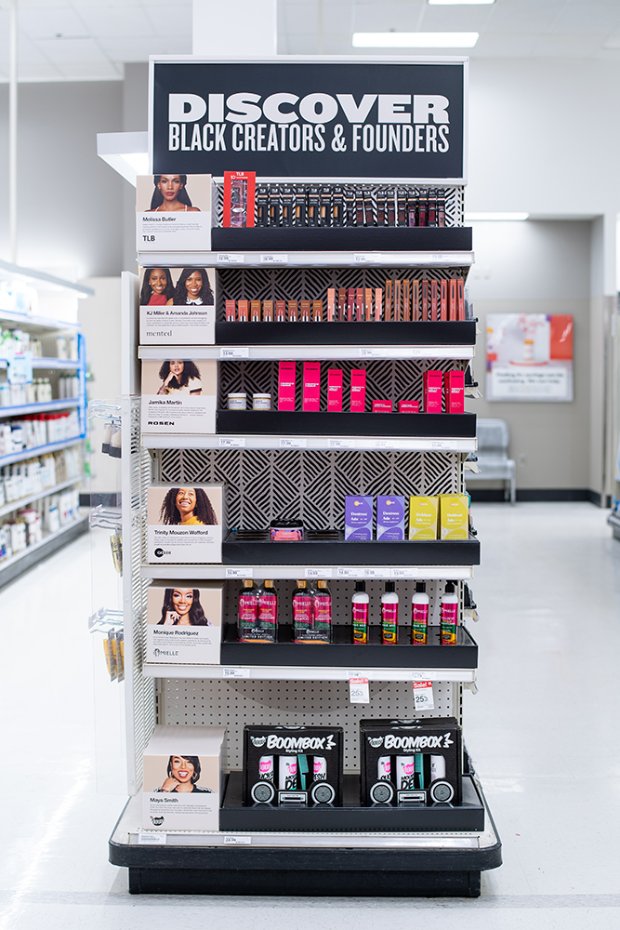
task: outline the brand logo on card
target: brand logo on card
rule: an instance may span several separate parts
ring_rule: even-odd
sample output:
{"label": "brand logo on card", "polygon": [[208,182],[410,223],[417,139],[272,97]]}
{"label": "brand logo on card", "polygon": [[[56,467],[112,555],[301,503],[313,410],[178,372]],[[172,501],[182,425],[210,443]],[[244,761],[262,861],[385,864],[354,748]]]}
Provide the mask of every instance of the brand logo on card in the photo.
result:
{"label": "brand logo on card", "polygon": [[445,749],[449,748],[454,744],[450,732],[442,735],[399,736],[394,734],[388,734],[383,737],[375,737],[367,736],[367,741],[372,748],[378,748],[382,747],[386,750],[392,750],[415,751],[426,749]]}
{"label": "brand logo on card", "polygon": [[153,825],[158,827],[164,824],[164,817],[162,816],[151,816],[151,820]]}
{"label": "brand logo on card", "polygon": [[275,734],[271,734],[265,737],[251,737],[251,741],[254,746],[258,748],[266,747],[267,749],[282,750],[287,752],[304,751],[313,751],[317,750],[328,751],[335,748],[337,744],[333,734],[321,737],[306,736],[302,737],[280,736]]}

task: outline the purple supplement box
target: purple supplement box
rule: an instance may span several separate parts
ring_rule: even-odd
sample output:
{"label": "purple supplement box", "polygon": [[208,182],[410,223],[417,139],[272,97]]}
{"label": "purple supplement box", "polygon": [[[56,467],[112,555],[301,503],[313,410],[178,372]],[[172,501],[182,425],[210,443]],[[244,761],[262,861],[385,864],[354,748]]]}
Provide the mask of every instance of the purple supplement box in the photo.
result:
{"label": "purple supplement box", "polygon": [[377,496],[377,541],[405,541],[405,498],[401,496]]}
{"label": "purple supplement box", "polygon": [[371,541],[373,537],[373,496],[345,496],[345,541]]}

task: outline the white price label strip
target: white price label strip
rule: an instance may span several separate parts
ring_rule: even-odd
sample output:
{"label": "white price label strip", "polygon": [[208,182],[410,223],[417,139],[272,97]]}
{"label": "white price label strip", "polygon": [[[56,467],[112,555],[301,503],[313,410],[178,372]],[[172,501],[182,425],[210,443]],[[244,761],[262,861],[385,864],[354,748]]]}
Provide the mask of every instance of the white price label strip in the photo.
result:
{"label": "white price label strip", "polygon": [[140,831],[138,834],[138,843],[141,845],[166,845],[167,841],[167,834],[163,832],[145,831]]}
{"label": "white price label strip", "polygon": [[244,437],[220,437],[218,442],[219,448],[242,448],[246,446],[246,441]]}
{"label": "white price label strip", "polygon": [[250,678],[250,673],[249,669],[245,668],[238,668],[225,667],[223,670],[223,679],[246,679]]}
{"label": "white price label strip", "polygon": [[414,706],[417,711],[430,710],[434,710],[434,702],[432,682],[427,680],[416,680],[412,682],[413,688]]}
{"label": "white price label strip", "polygon": [[307,567],[305,570],[304,577],[308,578],[325,579],[333,577],[333,567]]}
{"label": "white price label strip", "polygon": [[369,688],[369,682],[367,678],[362,678],[358,677],[349,679],[350,702],[355,703],[366,704],[370,703]]}
{"label": "white price label strip", "polygon": [[249,358],[249,347],[222,347],[220,350],[220,359],[236,359]]}
{"label": "white price label strip", "polygon": [[353,259],[355,264],[372,264],[376,263],[377,259],[379,258],[379,254],[369,253],[354,253]]}
{"label": "white price label strip", "polygon": [[237,567],[239,568],[225,567],[225,578],[238,579],[253,579],[253,567]]}
{"label": "white price label strip", "polygon": [[247,845],[251,845],[252,839],[250,836],[235,836],[229,835],[224,837],[224,845],[228,846]]}
{"label": "white price label strip", "polygon": [[328,444],[329,448],[348,448],[351,444],[347,440],[339,439],[329,439]]}
{"label": "white price label strip", "polygon": [[336,577],[341,578],[357,578],[359,573],[357,569],[348,567],[343,567],[341,566],[336,568]]}
{"label": "white price label strip", "polygon": [[261,254],[260,257],[260,263],[266,265],[287,265],[289,258],[288,254]]}
{"label": "white price label strip", "polygon": [[410,569],[406,568],[399,568],[395,567],[388,571],[392,578],[406,579],[411,577]]}
{"label": "white price label strip", "polygon": [[307,445],[307,440],[304,438],[282,437],[280,440],[280,448],[305,448]]}
{"label": "white price label strip", "polygon": [[216,257],[216,261],[221,264],[244,264],[244,256],[240,254],[226,253],[217,253]]}

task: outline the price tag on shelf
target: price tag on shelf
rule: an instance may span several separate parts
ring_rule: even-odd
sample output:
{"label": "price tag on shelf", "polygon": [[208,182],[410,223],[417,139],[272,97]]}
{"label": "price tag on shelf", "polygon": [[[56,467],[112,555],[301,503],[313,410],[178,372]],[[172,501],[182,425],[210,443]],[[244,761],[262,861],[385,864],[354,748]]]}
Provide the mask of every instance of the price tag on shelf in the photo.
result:
{"label": "price tag on shelf", "polygon": [[246,441],[244,437],[229,437],[221,436],[218,441],[218,446],[221,448],[242,448],[246,446]]}
{"label": "price tag on shelf", "polygon": [[328,442],[328,447],[336,449],[345,448],[350,448],[351,444],[346,440],[341,439],[337,438],[330,438]]}
{"label": "price tag on shelf", "polygon": [[353,258],[354,264],[375,264],[380,256],[374,253],[354,253]]}
{"label": "price tag on shelf", "polygon": [[260,254],[260,263],[263,265],[287,265],[289,260],[288,254],[281,253],[279,254]]}
{"label": "price tag on shelf", "polygon": [[355,677],[357,678],[349,678],[350,702],[354,703],[366,704],[370,703],[369,686],[368,678]]}
{"label": "price tag on shelf", "polygon": [[371,347],[365,346],[360,348],[360,357],[383,358],[386,354],[384,348],[376,347]]}
{"label": "price tag on shelf", "polygon": [[307,567],[304,573],[304,577],[308,579],[311,578],[322,579],[333,578],[333,568],[331,567]]}
{"label": "price tag on shelf", "polygon": [[282,437],[279,442],[280,448],[305,448],[307,445],[307,441],[305,438],[289,437]]}
{"label": "price tag on shelf", "polygon": [[411,577],[411,570],[406,567],[394,567],[386,572],[386,574],[390,574],[392,578],[399,579],[407,579]]}
{"label": "price tag on shelf", "polygon": [[446,447],[446,442],[443,440],[431,440],[429,444],[431,449],[435,449],[442,450]]}
{"label": "price tag on shelf", "polygon": [[228,667],[224,667],[222,671],[223,671],[223,679],[246,679],[250,678],[250,670],[246,668]]}
{"label": "price tag on shelf", "polygon": [[240,254],[230,253],[216,253],[216,262],[219,264],[244,264],[245,260],[244,255]]}
{"label": "price tag on shelf", "polygon": [[147,831],[140,831],[138,834],[138,844],[143,845],[159,846],[167,844],[167,834],[163,832]]}
{"label": "price tag on shelf", "polygon": [[414,680],[412,684],[413,688],[414,706],[416,711],[430,710],[434,710],[434,700],[432,682],[428,680]]}
{"label": "price tag on shelf", "polygon": [[339,566],[335,568],[336,578],[358,578],[359,571],[352,567],[343,566]]}
{"label": "price tag on shelf", "polygon": [[245,567],[225,567],[225,579],[253,579],[253,567]]}
{"label": "price tag on shelf", "polygon": [[249,358],[250,351],[248,346],[243,346],[239,347],[222,347],[220,350],[220,359],[240,359]]}
{"label": "price tag on shelf", "polygon": [[225,835],[224,838],[224,845],[228,846],[251,845],[252,839],[250,836],[241,836]]}

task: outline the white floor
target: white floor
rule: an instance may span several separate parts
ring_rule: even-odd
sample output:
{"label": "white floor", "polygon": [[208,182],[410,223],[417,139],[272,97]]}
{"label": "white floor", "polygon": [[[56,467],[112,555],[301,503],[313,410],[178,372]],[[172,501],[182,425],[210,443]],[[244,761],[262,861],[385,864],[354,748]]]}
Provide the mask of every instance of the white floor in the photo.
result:
{"label": "white floor", "polygon": [[620,543],[612,541],[603,511],[586,504],[476,506],[476,518],[484,554],[473,587],[481,617],[473,632],[480,645],[479,694],[465,694],[465,739],[482,777],[503,843],[504,866],[483,876],[483,896],[478,900],[304,899],[129,897],[124,872],[107,863],[107,838],[124,802],[119,687],[104,681],[100,638],[87,634],[87,615],[117,594],[101,564],[109,558],[101,538],[94,541],[97,558],[95,581],[91,582],[91,542],[85,537],[0,592],[2,624],[0,694],[4,735],[0,784],[5,807],[0,830],[0,930],[131,928],[135,930],[207,925],[213,928],[267,930],[289,927],[318,930],[369,930],[374,927],[477,930],[620,928],[620,674]]}

